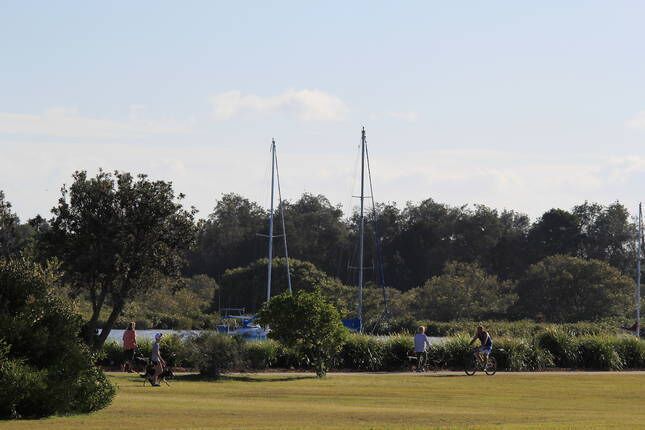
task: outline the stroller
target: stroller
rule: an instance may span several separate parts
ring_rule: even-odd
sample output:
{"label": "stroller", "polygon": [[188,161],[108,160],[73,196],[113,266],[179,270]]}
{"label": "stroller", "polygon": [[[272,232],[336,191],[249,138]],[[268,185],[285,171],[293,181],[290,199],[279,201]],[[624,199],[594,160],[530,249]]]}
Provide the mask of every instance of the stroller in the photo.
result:
{"label": "stroller", "polygon": [[[140,371],[140,377],[144,379],[143,384],[146,385],[146,382],[152,383],[155,371],[155,367],[149,358],[145,357],[137,347],[133,360],[133,367],[136,371]],[[174,374],[171,368],[167,366],[163,370],[159,376],[159,380],[162,381],[169,386],[168,380],[173,378]]]}

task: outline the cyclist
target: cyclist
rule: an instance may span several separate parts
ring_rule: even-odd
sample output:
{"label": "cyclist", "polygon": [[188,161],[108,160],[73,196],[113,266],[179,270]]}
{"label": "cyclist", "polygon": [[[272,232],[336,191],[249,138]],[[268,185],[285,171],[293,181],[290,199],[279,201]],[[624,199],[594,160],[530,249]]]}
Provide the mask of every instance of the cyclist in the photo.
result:
{"label": "cyclist", "polygon": [[414,348],[415,354],[417,358],[417,372],[422,372],[426,363],[426,358],[427,350],[430,346],[430,342],[425,332],[425,326],[419,326],[414,338]]}
{"label": "cyclist", "polygon": [[492,350],[492,338],[488,332],[484,330],[484,326],[480,325],[477,328],[476,334],[473,337],[470,342],[470,346],[471,345],[478,340],[480,341],[480,347],[476,353],[478,360],[483,363],[487,362],[488,358]]}

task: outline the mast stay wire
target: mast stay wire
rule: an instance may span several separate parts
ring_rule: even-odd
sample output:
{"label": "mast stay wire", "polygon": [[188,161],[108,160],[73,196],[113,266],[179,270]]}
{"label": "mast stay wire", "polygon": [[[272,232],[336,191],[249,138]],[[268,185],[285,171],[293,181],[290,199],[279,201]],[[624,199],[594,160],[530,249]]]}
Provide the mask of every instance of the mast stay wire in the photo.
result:
{"label": "mast stay wire", "polygon": [[288,290],[291,295],[292,289],[290,273],[289,260],[286,231],[285,225],[284,208],[281,192],[281,188],[279,171],[278,164],[277,154],[275,154],[275,164],[278,193],[280,216],[281,220],[282,232],[285,253],[287,276]]}
{"label": "mast stay wire", "polygon": [[[353,165],[352,180],[350,184],[349,197],[347,202],[345,215],[348,221],[351,220],[355,206],[353,204],[356,189],[358,186],[359,180],[357,175],[361,152],[360,149],[360,145],[356,145],[356,156]],[[358,244],[354,243],[353,251],[348,256],[346,271],[348,275],[350,272],[350,266],[352,266],[354,257],[357,252]],[[340,267],[342,263],[341,256],[339,256],[339,267],[337,272],[340,272]],[[337,274],[338,277],[340,273]]]}
{"label": "mast stay wire", "polygon": [[372,211],[374,230],[374,236],[376,251],[376,263],[378,272],[379,282],[381,284],[384,306],[384,310],[382,314],[374,324],[373,329],[383,319],[388,317],[389,313],[389,306],[385,281],[382,251],[382,242],[379,236],[378,223],[378,219],[374,196],[372,178],[368,146],[367,143],[365,149],[368,174],[368,178],[370,190],[370,195],[372,206]]}

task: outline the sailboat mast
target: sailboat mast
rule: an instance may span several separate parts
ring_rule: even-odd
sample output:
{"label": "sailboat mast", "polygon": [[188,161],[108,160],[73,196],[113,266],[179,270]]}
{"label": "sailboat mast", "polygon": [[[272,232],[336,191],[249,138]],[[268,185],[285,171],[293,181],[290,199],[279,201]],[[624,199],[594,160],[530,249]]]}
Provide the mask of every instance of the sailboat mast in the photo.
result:
{"label": "sailboat mast", "polygon": [[641,286],[641,265],[643,238],[643,232],[642,209],[642,203],[639,203],[638,235],[637,249],[637,273],[636,292],[635,296],[636,302],[636,336],[640,338],[640,308],[641,296],[640,292]]}
{"label": "sailboat mast", "polygon": [[276,140],[272,139],[271,152],[271,165],[272,163],[271,172],[271,188],[269,226],[268,253],[268,263],[267,286],[267,301],[269,301],[271,297],[271,280],[272,270],[273,248],[273,226],[274,204],[274,194],[275,172],[275,141]]}
{"label": "sailboat mast", "polygon": [[363,326],[363,285],[364,255],[364,189],[365,157],[365,152],[366,136],[364,126],[362,130],[361,147],[361,183],[360,206],[360,227],[359,234],[360,238],[359,249],[358,299],[359,332],[362,332]]}

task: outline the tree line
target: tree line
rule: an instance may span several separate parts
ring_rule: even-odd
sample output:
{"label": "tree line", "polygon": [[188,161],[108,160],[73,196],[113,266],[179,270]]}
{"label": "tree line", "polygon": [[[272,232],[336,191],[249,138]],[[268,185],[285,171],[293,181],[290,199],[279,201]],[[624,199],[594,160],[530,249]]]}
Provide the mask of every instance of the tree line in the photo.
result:
{"label": "tree line", "polygon": [[[401,319],[516,318],[545,318],[554,322],[622,316],[629,314],[635,256],[635,228],[626,208],[618,202],[607,205],[585,202],[570,209],[550,209],[532,223],[527,215],[513,210],[500,211],[483,205],[452,206],[429,199],[400,207],[393,203],[380,204],[367,214],[365,260],[368,270],[365,302],[367,316],[376,322],[384,310],[383,294],[388,300],[391,314]],[[67,294],[88,304],[84,333],[87,343],[103,344],[111,327],[138,302],[141,309],[159,290],[174,295],[188,287],[196,289],[186,297],[212,298],[211,306],[197,306],[190,321],[213,321],[198,314],[216,311],[222,305],[244,306],[255,312],[263,301],[266,263],[268,211],[255,202],[235,193],[223,194],[208,217],[197,221],[195,209],[183,207],[183,194],[177,194],[169,182],[151,180],[144,175],[100,171],[93,177],[82,171],[74,173],[71,185],[64,187],[49,219],[39,216],[22,223],[0,192],[0,257],[21,256],[56,265],[63,276]],[[295,288],[322,290],[346,317],[355,310],[358,221],[357,213],[346,214],[324,196],[305,193],[299,199],[282,203]],[[285,288],[278,259],[274,291],[279,292]],[[279,256],[282,244],[281,239],[274,244]]]}

